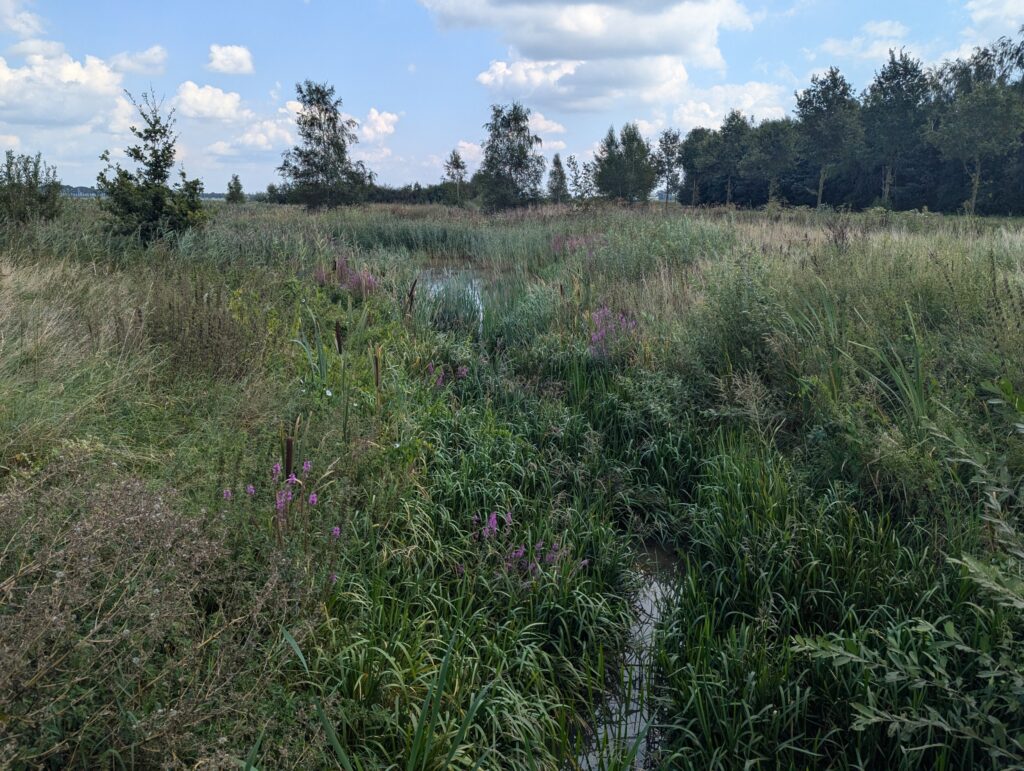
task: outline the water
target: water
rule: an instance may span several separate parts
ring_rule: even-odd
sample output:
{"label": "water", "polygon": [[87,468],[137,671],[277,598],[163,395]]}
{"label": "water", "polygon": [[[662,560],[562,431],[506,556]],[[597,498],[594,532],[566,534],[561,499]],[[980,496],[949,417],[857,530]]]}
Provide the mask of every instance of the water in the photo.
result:
{"label": "water", "polygon": [[429,268],[420,272],[418,278],[418,287],[422,288],[423,294],[432,310],[435,326],[462,326],[475,325],[478,337],[482,337],[484,316],[484,282],[478,272],[473,270],[449,268]]}
{"label": "water", "polygon": [[644,769],[657,735],[653,728],[654,708],[648,698],[653,674],[654,633],[664,601],[673,593],[678,576],[678,560],[659,546],[648,544],[637,555],[636,569],[641,581],[636,603],[635,618],[626,655],[622,662],[621,687],[611,693],[598,712],[593,734],[588,743],[588,751],[578,759],[578,767],[587,771],[601,771],[610,767],[624,768],[618,760],[634,754],[631,768]]}

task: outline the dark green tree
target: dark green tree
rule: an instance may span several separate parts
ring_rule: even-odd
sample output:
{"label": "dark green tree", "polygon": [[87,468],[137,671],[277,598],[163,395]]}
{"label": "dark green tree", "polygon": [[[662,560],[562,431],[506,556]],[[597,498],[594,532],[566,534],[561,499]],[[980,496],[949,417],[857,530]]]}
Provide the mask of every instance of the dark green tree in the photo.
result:
{"label": "dark green tree", "polygon": [[569,193],[566,174],[560,156],[557,152],[553,157],[548,180],[548,198],[557,205],[569,199]]}
{"label": "dark green tree", "polygon": [[529,126],[530,110],[515,101],[511,106],[493,105],[491,119],[484,127],[489,134],[485,142],[479,180],[485,209],[493,211],[531,204],[539,200],[545,162],[537,149],[542,143],[540,137],[534,134]]}
{"label": "dark green tree", "polygon": [[669,128],[664,130],[659,137],[657,150],[655,158],[655,164],[658,177],[664,186],[664,202],[667,209],[669,200],[677,195],[680,182],[680,152],[682,141],[679,130]]}
{"label": "dark green tree", "polygon": [[650,145],[634,123],[627,123],[621,129],[618,138],[611,127],[595,155],[595,180],[598,191],[608,198],[624,200],[631,203],[648,200],[657,182],[657,172],[655,156]]}
{"label": "dark green tree", "polygon": [[238,174],[233,174],[227,188],[225,199],[226,203],[237,204],[244,203],[246,199]]}
{"label": "dark green tree", "polygon": [[944,157],[959,162],[970,181],[970,197],[965,203],[965,209],[970,213],[975,213],[985,170],[1010,154],[1019,145],[1024,126],[1024,105],[1018,92],[999,83],[982,83],[974,86],[970,91],[957,96],[942,114],[937,126],[927,136]]}
{"label": "dark green tree", "polygon": [[52,219],[60,213],[62,207],[61,186],[55,169],[42,161],[41,155],[17,155],[11,150],[7,150],[4,164],[0,170],[0,219],[9,222],[23,223],[36,219]]}
{"label": "dark green tree", "polygon": [[928,118],[927,106],[930,90],[928,77],[920,61],[903,52],[889,51],[889,60],[877,74],[862,98],[866,148],[869,159],[881,164],[882,189],[881,200],[883,206],[888,207],[893,204],[893,191],[906,164],[924,148],[923,131]]}
{"label": "dark green tree", "polygon": [[[691,206],[697,206],[701,201],[701,187],[706,177],[714,167],[717,132],[704,127],[698,127],[689,132],[680,147],[680,165],[684,174],[684,185],[689,191],[689,202]],[[680,198],[682,201],[683,192],[681,187],[680,192]]]}
{"label": "dark green tree", "polygon": [[803,155],[817,168],[817,206],[820,207],[823,201],[826,179],[843,163],[856,157],[863,137],[863,131],[860,119],[860,106],[849,83],[836,67],[831,67],[825,74],[813,76],[810,87],[796,94],[797,111]]}
{"label": "dark green tree", "polygon": [[718,142],[716,158],[716,170],[723,179],[725,186],[725,204],[732,204],[735,183],[740,172],[741,164],[747,152],[752,126],[738,109],[729,111],[718,133]]}
{"label": "dark green tree", "polygon": [[374,176],[361,161],[352,161],[349,148],[359,140],[355,132],[357,123],[342,113],[342,100],[335,97],[335,87],[307,80],[296,86],[296,95],[301,106],[296,121],[301,143],[283,154],[283,161],[278,170],[288,187],[290,198],[310,208],[329,208],[358,202],[364,198]]}
{"label": "dark green tree", "polygon": [[780,177],[795,166],[797,155],[797,133],[794,121],[789,118],[764,121],[752,130],[748,142],[748,152],[740,164],[740,171],[744,176],[765,186],[768,202],[777,202],[780,196]]}
{"label": "dark green tree", "polygon": [[456,193],[457,203],[461,204],[461,187],[466,177],[467,167],[459,152],[453,149],[444,165],[445,174],[445,178],[456,185]]}
{"label": "dark green tree", "polygon": [[168,234],[199,226],[206,220],[201,198],[203,187],[199,179],[189,180],[182,169],[179,181],[173,187],[169,185],[170,174],[174,163],[177,135],[174,131],[174,110],[169,111],[166,117],[162,114],[162,102],[144,92],[141,102],[136,102],[130,94],[126,94],[137,109],[142,120],[142,127],[131,126],[130,131],[140,142],[125,149],[127,157],[138,166],[133,172],[111,163],[109,150],[100,156],[107,165],[97,178],[97,187],[104,196],[102,204],[111,217],[115,229],[122,233],[136,235],[145,243]]}

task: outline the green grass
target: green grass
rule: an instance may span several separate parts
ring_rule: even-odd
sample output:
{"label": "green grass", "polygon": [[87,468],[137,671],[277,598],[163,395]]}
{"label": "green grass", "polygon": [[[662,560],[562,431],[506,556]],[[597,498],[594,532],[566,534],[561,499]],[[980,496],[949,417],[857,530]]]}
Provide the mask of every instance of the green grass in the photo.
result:
{"label": "green grass", "polygon": [[[653,704],[646,762],[664,768],[957,768],[1024,764],[1021,502],[1024,275],[1024,231],[1018,222],[915,215],[850,215],[847,239],[836,239],[832,214],[806,211],[554,210],[493,217],[435,207],[364,207],[312,214],[282,206],[215,207],[209,227],[146,247],[108,235],[90,202],[75,202],[57,222],[0,232],[0,650],[11,663],[0,676],[1,760],[12,767],[501,768],[575,768],[588,753],[600,769],[631,768],[640,746],[604,721],[622,699]],[[679,582],[663,603],[640,681],[621,665],[635,647],[639,545],[654,540],[678,556]],[[339,260],[376,278],[375,285],[343,286],[321,271]],[[447,269],[451,277],[433,292],[425,284]]]}

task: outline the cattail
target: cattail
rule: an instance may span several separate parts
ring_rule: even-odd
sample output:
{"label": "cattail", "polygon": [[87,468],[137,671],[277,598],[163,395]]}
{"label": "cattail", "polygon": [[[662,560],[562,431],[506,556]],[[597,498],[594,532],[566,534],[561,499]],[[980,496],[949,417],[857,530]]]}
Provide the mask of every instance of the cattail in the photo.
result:
{"label": "cattail", "polygon": [[339,354],[343,353],[343,333],[340,320],[336,320],[334,330],[336,346]]}

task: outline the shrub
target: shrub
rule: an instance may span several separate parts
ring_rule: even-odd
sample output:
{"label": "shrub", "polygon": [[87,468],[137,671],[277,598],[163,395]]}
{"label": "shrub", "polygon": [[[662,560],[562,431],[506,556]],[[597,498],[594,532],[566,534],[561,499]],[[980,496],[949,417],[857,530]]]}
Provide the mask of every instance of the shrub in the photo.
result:
{"label": "shrub", "polygon": [[52,219],[60,213],[62,202],[60,195],[61,186],[55,169],[42,161],[40,153],[33,156],[21,154],[17,155],[8,149],[0,174],[0,219],[13,222],[24,223],[34,219]]}

